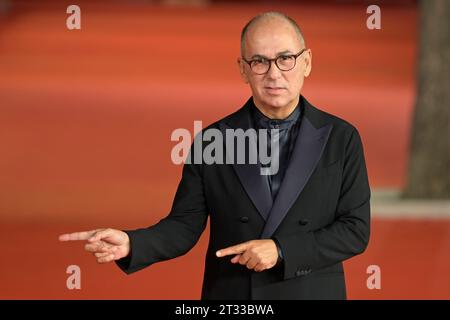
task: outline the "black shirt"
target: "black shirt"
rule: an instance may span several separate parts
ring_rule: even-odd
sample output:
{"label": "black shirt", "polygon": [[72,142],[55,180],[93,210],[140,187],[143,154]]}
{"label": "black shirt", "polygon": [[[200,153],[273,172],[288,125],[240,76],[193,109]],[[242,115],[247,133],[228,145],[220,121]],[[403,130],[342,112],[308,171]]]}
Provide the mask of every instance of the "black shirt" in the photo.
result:
{"label": "black shirt", "polygon": [[[284,177],[294,147],[298,132],[299,122],[301,111],[300,104],[301,99],[299,99],[299,103],[290,115],[284,119],[271,119],[265,116],[255,105],[253,109],[253,119],[256,130],[262,129],[266,129],[267,138],[268,144],[267,148],[269,149],[267,154],[271,156],[271,161],[279,161],[278,170],[274,175],[267,175],[268,181],[270,187],[273,201],[275,200]],[[271,155],[271,138],[279,141],[279,157],[275,154]],[[278,129],[278,132],[274,131],[272,133],[271,129]]]}

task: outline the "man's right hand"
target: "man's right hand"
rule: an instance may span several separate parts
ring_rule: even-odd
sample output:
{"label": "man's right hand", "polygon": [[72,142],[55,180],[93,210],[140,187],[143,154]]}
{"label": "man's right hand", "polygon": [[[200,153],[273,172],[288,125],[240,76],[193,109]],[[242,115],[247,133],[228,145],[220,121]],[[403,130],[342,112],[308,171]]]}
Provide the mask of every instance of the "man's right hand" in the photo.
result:
{"label": "man's right hand", "polygon": [[80,241],[86,240],[85,250],[92,253],[97,259],[97,263],[106,263],[123,258],[129,255],[130,251],[130,241],[128,236],[124,231],[108,228],[106,229],[99,229],[88,231],[78,232],[67,234],[63,234],[59,236],[59,241]]}

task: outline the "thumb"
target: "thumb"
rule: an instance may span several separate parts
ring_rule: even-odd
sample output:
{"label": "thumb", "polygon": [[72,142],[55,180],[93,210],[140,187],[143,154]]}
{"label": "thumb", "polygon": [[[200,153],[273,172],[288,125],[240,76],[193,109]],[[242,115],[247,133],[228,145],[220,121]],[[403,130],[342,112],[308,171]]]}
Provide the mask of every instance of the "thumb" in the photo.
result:
{"label": "thumb", "polygon": [[111,229],[104,229],[97,232],[91,237],[88,240],[88,242],[94,242],[99,241],[109,236],[113,233],[113,230]]}

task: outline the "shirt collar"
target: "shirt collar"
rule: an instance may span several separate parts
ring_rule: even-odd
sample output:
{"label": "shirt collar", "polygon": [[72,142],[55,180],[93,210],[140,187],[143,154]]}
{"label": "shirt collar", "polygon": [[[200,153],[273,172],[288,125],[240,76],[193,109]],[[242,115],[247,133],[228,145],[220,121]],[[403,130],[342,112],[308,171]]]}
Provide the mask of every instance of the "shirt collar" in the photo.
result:
{"label": "shirt collar", "polygon": [[300,116],[300,99],[298,104],[288,117],[284,119],[271,119],[266,116],[253,104],[253,118],[257,126],[264,129],[288,129],[292,127],[298,120]]}

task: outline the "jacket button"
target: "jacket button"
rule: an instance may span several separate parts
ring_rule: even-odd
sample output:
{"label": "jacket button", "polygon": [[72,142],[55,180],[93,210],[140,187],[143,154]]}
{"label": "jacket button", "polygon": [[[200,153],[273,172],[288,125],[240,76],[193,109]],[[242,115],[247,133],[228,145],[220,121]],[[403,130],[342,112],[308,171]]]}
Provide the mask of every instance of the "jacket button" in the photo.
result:
{"label": "jacket button", "polygon": [[243,223],[247,223],[249,220],[250,219],[246,216],[244,216],[240,218],[240,221]]}
{"label": "jacket button", "polygon": [[303,226],[307,225],[309,222],[309,220],[307,219],[300,219],[298,223]]}
{"label": "jacket button", "polygon": [[298,277],[302,275],[302,274],[300,270],[297,270],[295,273],[296,276]]}

